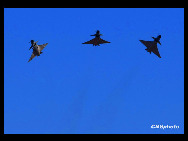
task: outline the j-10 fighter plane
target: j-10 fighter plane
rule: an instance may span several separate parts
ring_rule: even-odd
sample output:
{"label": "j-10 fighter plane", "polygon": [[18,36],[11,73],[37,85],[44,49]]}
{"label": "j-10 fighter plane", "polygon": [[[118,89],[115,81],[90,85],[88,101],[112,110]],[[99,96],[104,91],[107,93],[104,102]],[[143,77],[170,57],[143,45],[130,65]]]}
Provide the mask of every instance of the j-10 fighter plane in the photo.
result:
{"label": "j-10 fighter plane", "polygon": [[29,50],[32,49],[33,49],[33,52],[28,62],[32,60],[35,56],[40,56],[40,54],[44,53],[42,52],[41,52],[48,43],[41,45],[37,45],[37,42],[39,41],[34,42],[34,40],[31,40],[31,48],[30,46]]}
{"label": "j-10 fighter plane", "polygon": [[100,34],[100,31],[98,30],[97,29],[96,34],[92,35],[89,36],[94,36],[96,37],[91,40],[83,43],[81,44],[93,44],[93,46],[100,46],[100,44],[107,43],[111,43],[109,42],[104,40],[99,37],[103,34]]}
{"label": "j-10 fighter plane", "polygon": [[151,51],[152,52],[158,56],[160,59],[161,57],[158,50],[157,45],[158,42],[161,46],[160,40],[161,36],[160,34],[159,36],[156,37],[158,38],[151,37],[155,40],[153,41],[149,41],[139,40],[140,42],[144,44],[147,48],[145,49],[148,53],[149,51],[151,55]]}

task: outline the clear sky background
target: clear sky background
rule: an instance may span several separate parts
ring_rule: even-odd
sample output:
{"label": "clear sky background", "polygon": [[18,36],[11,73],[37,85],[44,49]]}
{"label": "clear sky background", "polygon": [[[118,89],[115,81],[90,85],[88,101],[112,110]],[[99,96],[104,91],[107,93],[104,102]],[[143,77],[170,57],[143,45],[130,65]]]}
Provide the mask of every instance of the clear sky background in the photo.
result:
{"label": "clear sky background", "polygon": [[[112,8],[86,8],[38,9],[10,8],[12,9],[5,8],[4,11],[4,134],[19,133],[26,134],[36,133],[42,134],[97,133],[148,134],[184,133],[184,9],[168,9],[158,8],[154,9]],[[157,45],[162,58],[158,58],[155,54],[151,54],[145,51],[145,46],[138,40],[154,40],[150,37],[157,37],[160,33],[162,36],[161,41],[162,45]],[[30,45],[29,41],[33,39],[40,44],[48,43],[41,56],[35,57],[29,64],[28,62],[33,50],[29,50]],[[92,39],[91,34],[95,34],[96,30],[100,30],[103,35],[101,38],[111,42],[110,44],[103,44],[100,46],[87,45],[82,43]],[[178,125],[180,129],[152,129],[151,125]]]}

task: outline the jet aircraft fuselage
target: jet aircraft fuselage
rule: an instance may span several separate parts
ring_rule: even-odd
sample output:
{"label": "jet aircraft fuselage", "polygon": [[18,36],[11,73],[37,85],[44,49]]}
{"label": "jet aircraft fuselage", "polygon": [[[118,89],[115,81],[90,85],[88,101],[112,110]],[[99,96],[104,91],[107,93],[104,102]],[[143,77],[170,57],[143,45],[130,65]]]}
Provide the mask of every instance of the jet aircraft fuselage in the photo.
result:
{"label": "jet aircraft fuselage", "polygon": [[33,53],[38,56],[40,56],[41,52],[41,51],[38,45],[37,44],[38,41],[34,42],[34,40],[31,40],[31,45],[30,49],[33,48]]}
{"label": "jet aircraft fuselage", "polygon": [[155,42],[159,43],[161,45],[160,41],[161,35],[158,35],[157,38],[153,37],[151,38],[153,38]]}
{"label": "jet aircraft fuselage", "polygon": [[151,37],[155,40],[153,42],[150,46],[148,46],[146,50],[149,52],[150,52],[150,55],[152,51],[154,46],[152,45],[155,44],[159,43],[161,45],[160,41],[161,35],[158,35],[157,38],[153,37]]}
{"label": "jet aircraft fuselage", "polygon": [[97,29],[96,34],[92,35],[89,36],[96,36],[94,37],[100,38],[100,37],[102,34],[101,35],[99,29],[98,31]]}

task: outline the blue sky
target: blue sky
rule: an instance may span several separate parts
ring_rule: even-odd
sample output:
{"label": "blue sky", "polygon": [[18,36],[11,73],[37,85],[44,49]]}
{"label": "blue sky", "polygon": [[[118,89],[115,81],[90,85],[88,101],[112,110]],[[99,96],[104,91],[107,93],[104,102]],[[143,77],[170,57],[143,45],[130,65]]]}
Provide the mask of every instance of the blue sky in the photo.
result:
{"label": "blue sky", "polygon": [[[139,8],[60,8],[56,9],[40,8],[29,9],[21,8],[5,8],[4,11],[4,134],[11,134],[99,134],[173,134],[175,133],[180,134],[184,133],[184,9],[162,8],[147,9]],[[157,45],[162,59],[145,51],[145,46],[138,40],[150,40],[160,34],[162,35],[161,41],[162,45]],[[28,42],[32,39],[38,42],[38,44],[48,43],[40,57],[35,57],[32,61],[27,63],[32,53],[29,49],[30,45]],[[82,43],[92,39],[90,35],[95,33],[99,29],[104,36],[100,37],[112,43],[95,47],[88,45]],[[178,125],[180,129],[152,129],[151,125]]]}

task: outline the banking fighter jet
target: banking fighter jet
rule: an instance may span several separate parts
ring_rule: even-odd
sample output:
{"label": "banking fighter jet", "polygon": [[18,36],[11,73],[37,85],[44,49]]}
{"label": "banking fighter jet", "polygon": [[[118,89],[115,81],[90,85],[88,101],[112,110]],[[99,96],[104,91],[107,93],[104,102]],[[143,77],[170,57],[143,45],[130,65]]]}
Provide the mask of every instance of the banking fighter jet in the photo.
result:
{"label": "banking fighter jet", "polygon": [[31,40],[30,42],[31,44],[31,48],[30,46],[29,50],[32,49],[33,49],[32,55],[31,56],[28,62],[32,60],[35,56],[40,56],[40,54],[44,53],[42,51],[44,48],[48,43],[40,45],[37,45],[37,42],[39,41],[34,42],[34,40]]}
{"label": "banking fighter jet", "polygon": [[161,35],[158,35],[157,38],[151,37],[155,40],[153,41],[149,41],[139,40],[140,42],[144,44],[147,48],[145,50],[151,54],[151,52],[152,52],[158,56],[160,58],[162,57],[160,55],[157,47],[157,43],[159,43],[161,45],[160,41]]}
{"label": "banking fighter jet", "polygon": [[83,43],[81,44],[93,44],[93,46],[100,46],[100,44],[107,43],[111,43],[109,42],[104,40],[99,37],[103,34],[100,34],[100,31],[98,30],[97,29],[96,34],[92,35],[89,36],[94,36],[96,37],[91,40]]}

